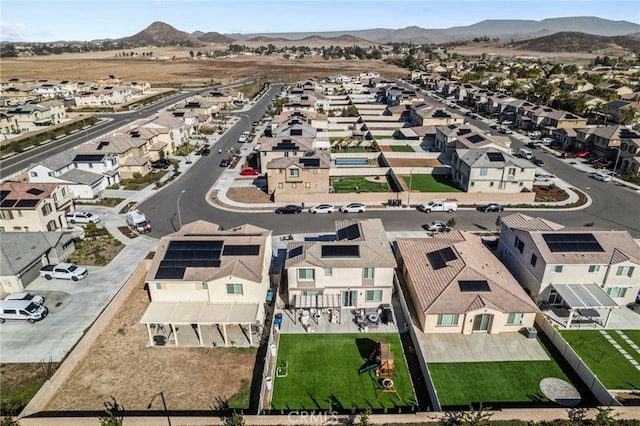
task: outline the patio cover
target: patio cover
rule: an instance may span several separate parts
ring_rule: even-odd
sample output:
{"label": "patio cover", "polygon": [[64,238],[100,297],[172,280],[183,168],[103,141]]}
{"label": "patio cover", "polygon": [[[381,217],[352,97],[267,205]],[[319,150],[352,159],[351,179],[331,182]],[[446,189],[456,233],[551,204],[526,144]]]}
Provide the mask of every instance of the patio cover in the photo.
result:
{"label": "patio cover", "polygon": [[166,324],[218,324],[222,325],[235,324],[252,324],[259,320],[259,312],[260,304],[237,304],[233,303],[221,304],[177,302],[151,302],[144,314],[140,322],[143,324],[153,324],[157,323]]}
{"label": "patio cover", "polygon": [[558,293],[569,308],[574,309],[597,308],[611,308],[620,306],[596,284],[551,284]]}
{"label": "patio cover", "polygon": [[303,308],[301,309],[318,308],[320,309],[325,308],[340,308],[340,295],[336,294],[327,294],[325,295],[316,295],[312,296],[298,295],[294,295],[293,302],[293,308],[296,309]]}

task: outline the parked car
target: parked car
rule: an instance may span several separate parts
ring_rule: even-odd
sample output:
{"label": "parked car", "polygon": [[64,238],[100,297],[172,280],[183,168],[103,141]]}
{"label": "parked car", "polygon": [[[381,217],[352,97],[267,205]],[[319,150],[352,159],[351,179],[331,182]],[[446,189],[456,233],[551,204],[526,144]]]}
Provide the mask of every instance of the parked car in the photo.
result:
{"label": "parked car", "polygon": [[529,148],[535,149],[539,148],[540,144],[539,142],[530,142],[525,145]]}
{"label": "parked car", "polygon": [[534,182],[550,182],[551,178],[551,176],[550,175],[542,174],[535,174],[534,178]]}
{"label": "parked car", "polygon": [[567,159],[576,158],[576,153],[572,152],[565,152],[561,154],[561,156],[562,158]]}
{"label": "parked car", "polygon": [[535,161],[534,159],[534,164],[539,167],[544,167],[545,165],[544,161],[540,159],[536,159]]}
{"label": "parked car", "polygon": [[491,203],[486,205],[480,206],[476,210],[483,212],[501,212],[505,209],[499,204],[495,203]]}
{"label": "parked car", "polygon": [[222,159],[220,162],[219,166],[222,167],[228,167],[230,163],[228,159]]}
{"label": "parked car", "polygon": [[603,160],[605,161],[598,162],[593,166],[596,168],[609,168],[613,166],[614,164],[614,162],[610,160]]}
{"label": "parked car", "polygon": [[500,126],[499,125],[494,123],[495,124],[491,124],[490,127],[492,129],[498,129]]}
{"label": "parked car", "polygon": [[161,159],[151,163],[152,168],[157,169],[166,169],[170,167],[171,163],[169,160],[165,159]]}
{"label": "parked car", "polygon": [[44,304],[45,300],[42,296],[31,293],[25,292],[18,293],[13,293],[8,295],[4,300],[19,300],[30,301],[40,305]]}
{"label": "parked car", "polygon": [[81,223],[87,224],[88,223],[98,223],[101,221],[101,217],[90,212],[82,211],[75,211],[67,213],[65,216],[68,222],[72,224]]}
{"label": "parked car", "polygon": [[593,173],[589,176],[596,180],[604,182],[610,182],[612,181],[612,177],[609,175],[601,173]]}
{"label": "parked car", "polygon": [[259,122],[257,121],[255,121],[251,124],[255,127],[259,125]]}
{"label": "parked car", "polygon": [[71,263],[60,263],[56,265],[47,265],[40,269],[40,275],[44,277],[48,280],[55,279],[69,279],[75,281],[83,279],[88,275],[87,269]]}
{"label": "parked car", "polygon": [[242,169],[240,172],[240,175],[245,176],[255,176],[260,175],[260,174],[259,170],[255,169],[249,167],[249,168]]}
{"label": "parked car", "polygon": [[211,152],[212,151],[208,148],[206,148],[202,150],[201,154],[202,156],[206,156],[210,154]]}
{"label": "parked car", "polygon": [[509,129],[505,127],[503,127],[499,129],[499,133],[506,134],[512,134],[512,131]]}
{"label": "parked car", "polygon": [[584,151],[576,153],[576,157],[579,158],[586,158],[590,156],[592,154],[588,151]]}
{"label": "parked car", "polygon": [[286,205],[282,207],[278,207],[275,211],[276,214],[296,214],[301,213],[302,209],[303,208],[297,205]]}
{"label": "parked car", "polygon": [[541,132],[539,131],[529,131],[527,134],[528,137],[537,137],[541,136]]}
{"label": "parked car", "polygon": [[426,224],[425,227],[428,231],[441,232],[449,231],[451,229],[450,228],[445,222],[441,221],[433,221]]}
{"label": "parked car", "polygon": [[364,204],[358,203],[350,203],[340,208],[340,212],[345,213],[363,213],[366,211],[366,207]]}
{"label": "parked car", "polygon": [[329,204],[320,204],[309,209],[309,212],[313,214],[324,213],[333,213],[335,209],[333,205]]}

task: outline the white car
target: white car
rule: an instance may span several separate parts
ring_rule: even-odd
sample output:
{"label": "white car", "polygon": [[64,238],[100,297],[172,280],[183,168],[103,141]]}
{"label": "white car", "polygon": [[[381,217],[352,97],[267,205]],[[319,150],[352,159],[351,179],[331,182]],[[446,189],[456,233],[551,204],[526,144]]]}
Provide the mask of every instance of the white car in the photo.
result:
{"label": "white car", "polygon": [[101,221],[101,217],[90,212],[80,211],[74,211],[66,214],[66,218],[68,222],[72,224],[81,223],[87,224],[88,223],[98,223]]}
{"label": "white car", "polygon": [[335,210],[334,206],[330,204],[320,204],[322,205],[315,206],[309,209],[309,212],[313,214],[324,213],[333,213]]}
{"label": "white car", "polygon": [[44,304],[45,299],[42,296],[26,292],[22,292],[20,293],[13,293],[8,295],[4,300],[21,300],[30,301],[40,305]]}
{"label": "white car", "polygon": [[594,179],[599,181],[606,182],[610,182],[612,181],[612,177],[609,175],[604,174],[600,173],[592,173],[590,176]]}
{"label": "white car", "polygon": [[350,203],[340,208],[340,212],[345,213],[363,213],[366,211],[366,207],[364,204],[358,203]]}
{"label": "white car", "polygon": [[451,229],[450,228],[445,222],[441,221],[434,221],[427,223],[425,226],[428,231],[441,232],[449,231]]}
{"label": "white car", "polygon": [[529,137],[536,137],[541,136],[541,132],[539,131],[531,131],[527,133],[528,138]]}

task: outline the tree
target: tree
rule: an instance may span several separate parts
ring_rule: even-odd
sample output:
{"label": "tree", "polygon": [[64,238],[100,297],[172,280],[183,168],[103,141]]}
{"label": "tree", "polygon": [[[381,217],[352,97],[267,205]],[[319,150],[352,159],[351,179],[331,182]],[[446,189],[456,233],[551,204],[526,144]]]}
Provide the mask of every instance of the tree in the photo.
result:
{"label": "tree", "polygon": [[366,409],[365,411],[360,414],[359,422],[358,425],[361,426],[370,426],[373,424],[370,419],[370,415],[371,413],[370,409]]}
{"label": "tree", "polygon": [[194,56],[194,51],[190,50],[189,53],[190,56],[193,60]]}
{"label": "tree", "polygon": [[618,419],[617,421],[618,414],[612,414],[613,409],[609,407],[605,408],[601,408],[597,407],[598,413],[594,421],[594,426],[612,426],[618,424]]}
{"label": "tree", "polygon": [[639,115],[639,113],[637,109],[633,107],[628,107],[623,109],[623,113],[620,119],[620,124],[635,124]]}
{"label": "tree", "polygon": [[240,413],[234,412],[231,418],[226,418],[224,422],[225,426],[246,426],[246,423],[242,414]]}
{"label": "tree", "polygon": [[103,403],[105,410],[106,415],[98,418],[101,426],[123,426],[123,416],[120,412],[124,411],[124,407],[120,406],[117,402],[113,396],[111,396],[112,401],[107,401]]}
{"label": "tree", "polygon": [[449,228],[454,228],[456,224],[456,222],[455,218],[451,217],[446,223]]}

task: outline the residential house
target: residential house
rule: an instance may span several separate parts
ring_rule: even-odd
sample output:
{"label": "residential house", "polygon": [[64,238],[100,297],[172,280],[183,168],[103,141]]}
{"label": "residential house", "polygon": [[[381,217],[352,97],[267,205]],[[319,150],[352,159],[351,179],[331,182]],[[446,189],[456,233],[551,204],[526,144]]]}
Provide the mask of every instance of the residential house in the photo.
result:
{"label": "residential house", "polygon": [[273,196],[274,201],[278,202],[283,197],[316,194],[328,194],[330,190],[330,174],[331,160],[329,150],[316,149],[293,156],[287,156],[271,159],[264,168],[267,178],[267,193]]}
{"label": "residential house", "polygon": [[524,327],[532,327],[539,309],[505,267],[483,243],[481,238],[465,231],[454,231],[431,238],[396,238],[398,264],[409,299],[413,305],[420,328],[424,333],[446,333],[469,334],[483,332],[494,334],[519,331]]}
{"label": "residential house", "polygon": [[429,103],[421,102],[411,105],[409,108],[409,119],[412,126],[427,126],[446,125],[463,124],[465,120],[463,116],[454,113],[450,113],[445,109]]}
{"label": "residential house", "polygon": [[[571,228],[540,218],[535,218],[519,213],[503,217],[499,241],[498,250],[501,259],[511,272],[527,290],[536,302],[562,305],[563,299],[570,304],[569,308],[588,308],[609,307],[613,305],[623,306],[634,301],[640,289],[640,248],[628,232],[588,227]],[[582,306],[574,299],[581,296],[583,302],[593,303]]]}
{"label": "residential house", "polygon": [[447,126],[436,126],[435,147],[444,154],[445,158],[452,159],[456,149],[472,149],[492,147],[510,155],[511,149],[511,139],[507,136],[493,135],[471,125],[466,125],[452,124]]}
{"label": "residential house", "polygon": [[132,92],[130,86],[107,86],[88,91],[79,91],[74,97],[76,106],[80,107],[107,106],[124,104],[128,102],[132,99]]}
{"label": "residential house", "polygon": [[12,115],[18,127],[18,130],[22,132],[28,132],[38,130],[61,122],[62,118],[58,108],[51,106],[47,106],[35,104],[25,104],[13,108],[7,111],[8,114]]}
{"label": "residential house", "polygon": [[112,75],[107,75],[102,77],[97,80],[97,84],[102,87],[109,86],[119,86],[124,84],[124,78],[120,76]]}
{"label": "residential house", "polygon": [[55,264],[61,262],[75,250],[73,235],[69,232],[22,232],[18,233],[2,233],[2,243],[0,247],[0,291],[4,293],[16,293],[22,291],[39,276],[39,271],[45,264]]}
{"label": "residential house", "polygon": [[149,332],[149,345],[153,344],[152,328],[157,334],[157,324],[162,324],[171,330],[170,342],[179,347],[182,342],[194,341],[196,346],[211,346],[211,341],[221,341],[221,346],[239,345],[240,338],[251,346],[258,346],[265,317],[265,303],[270,284],[270,269],[272,254],[271,231],[248,224],[223,230],[216,224],[199,220],[185,225],[178,231],[161,238],[152,260],[145,279],[151,301],[141,320],[146,325]]}
{"label": "residential house", "polygon": [[576,129],[576,145],[581,149],[588,150],[598,156],[617,162],[619,150],[623,143],[626,143],[628,148],[635,145],[640,141],[640,133],[627,127],[620,125],[609,125],[607,126],[592,126]]}
{"label": "residential house", "polygon": [[71,95],[71,93],[62,87],[56,84],[47,82],[38,85],[34,87],[34,91],[40,99],[59,99],[67,97]]}
{"label": "residential house", "polygon": [[584,80],[572,78],[566,78],[560,83],[559,87],[563,89],[569,90],[573,94],[582,93],[593,89],[594,85]]}
{"label": "residential house", "polygon": [[202,94],[203,97],[208,101],[215,103],[217,106],[217,111],[225,109],[233,109],[237,105],[239,105],[245,102],[243,93],[232,89],[219,89],[217,90],[213,90]]}
{"label": "residential house", "polygon": [[507,192],[516,193],[524,190],[531,191],[537,167],[530,161],[517,157],[494,148],[477,148],[473,149],[455,149],[452,160],[452,179],[459,184],[463,190],[470,193],[491,192]]}
{"label": "residential house", "polygon": [[608,115],[612,117],[615,122],[623,124],[636,124],[640,122],[640,103],[632,101],[622,100],[615,100],[605,104],[604,108]]}
{"label": "residential house", "polygon": [[19,126],[17,118],[12,114],[7,113],[0,110],[0,134],[7,136],[10,135],[19,133]]}
{"label": "residential house", "polygon": [[72,200],[71,193],[66,184],[48,183],[29,183],[8,181],[0,183],[0,232],[49,232],[67,228],[67,223],[65,214],[72,210]]}
{"label": "residential house", "polygon": [[266,167],[268,163],[275,159],[283,157],[291,157],[302,156],[306,152],[314,151],[314,139],[310,137],[286,136],[279,136],[277,137],[261,137],[258,150],[259,154],[258,161],[258,166],[263,174],[266,172]]}
{"label": "residential house", "polygon": [[617,160],[617,169],[624,173],[629,172],[636,175],[640,173],[640,138],[629,138],[621,142],[619,153],[619,157]]}
{"label": "residential house", "polygon": [[35,86],[28,86],[14,87],[12,86],[1,89],[0,96],[3,100],[3,105],[14,105],[12,106],[23,104],[31,101],[35,101],[38,99],[38,95],[35,91]]}
{"label": "residential house", "polygon": [[382,304],[390,304],[393,290],[394,270],[396,263],[381,220],[376,218],[360,220],[336,220],[336,241],[296,241],[288,243],[285,264],[285,280],[287,287],[289,306],[294,309],[341,308],[377,308]]}
{"label": "residential house", "polygon": [[149,150],[153,161],[165,155],[171,155],[179,147],[187,143],[192,130],[193,129],[186,124],[184,119],[175,116],[169,113],[162,113],[141,125],[137,128],[132,131],[139,131],[140,137],[149,139]]}
{"label": "residential house", "polygon": [[105,139],[80,145],[77,151],[81,154],[90,154],[94,155],[105,154],[116,154],[119,166],[119,172],[122,179],[128,179],[133,178],[135,174],[145,175],[151,171],[151,161],[148,155],[149,148],[148,144],[148,140],[140,138],[131,138],[119,136],[114,136]]}

